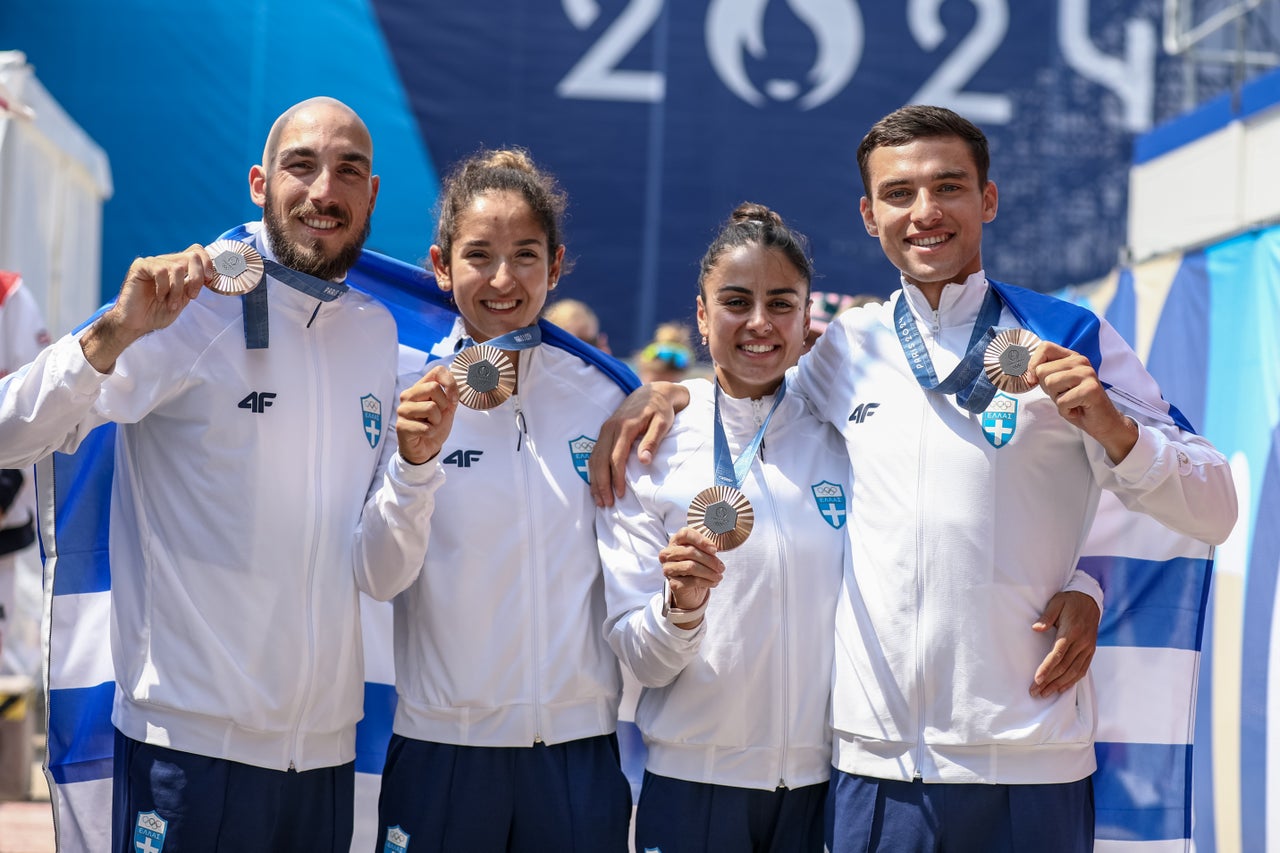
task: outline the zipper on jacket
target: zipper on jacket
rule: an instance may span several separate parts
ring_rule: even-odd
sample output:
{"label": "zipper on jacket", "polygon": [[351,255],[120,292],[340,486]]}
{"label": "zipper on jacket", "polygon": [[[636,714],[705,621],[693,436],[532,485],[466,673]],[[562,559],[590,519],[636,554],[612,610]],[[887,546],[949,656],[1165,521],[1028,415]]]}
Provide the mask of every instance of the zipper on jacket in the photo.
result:
{"label": "zipper on jacket", "polygon": [[790,697],[790,663],[791,644],[789,640],[789,606],[788,585],[790,571],[778,526],[779,516],[773,494],[761,465],[759,473],[762,487],[774,524],[774,536],[777,553],[780,611],[780,635],[782,647],[781,661],[782,667],[780,715],[782,739],[779,759],[778,788],[787,788],[786,771],[789,747]]}
{"label": "zipper on jacket", "polygon": [[512,399],[514,404],[515,412],[515,419],[517,431],[517,442],[516,449],[518,453],[521,450],[524,436],[527,435],[527,426],[524,414],[520,405],[518,397],[513,395]]}
{"label": "zipper on jacket", "polygon": [[[925,447],[928,436],[929,410],[928,400],[922,394],[920,415],[921,433],[917,453],[917,461],[915,525],[915,555],[916,619],[915,631],[916,653],[916,716],[915,725],[917,738],[914,779],[922,778],[923,757],[925,752],[924,735],[925,701],[925,651],[923,644],[924,599],[923,595],[924,549],[922,528],[925,518],[922,508],[922,497],[925,493]],[[936,353],[936,334],[940,326],[937,309],[935,310],[933,326],[934,336],[931,342],[931,356]]]}
{"label": "zipper on jacket", "polygon": [[[298,744],[302,725],[308,711],[315,679],[315,650],[314,591],[316,564],[320,542],[320,534],[324,509],[320,496],[324,493],[319,480],[325,468],[321,465],[312,467],[316,479],[313,483],[315,512],[312,522],[311,549],[307,564],[306,605],[307,644],[306,675],[301,705],[297,710],[290,753],[291,770],[298,755]],[[317,459],[325,458],[324,448],[320,446],[324,438],[323,430],[327,383],[315,374],[318,366],[315,356],[315,341],[311,335],[303,335],[305,343],[316,404],[314,414],[312,439],[315,445]]]}
{"label": "zipper on jacket", "polygon": [[[529,583],[532,608],[530,624],[533,694],[534,744],[542,743],[541,694],[540,684],[541,676],[541,625],[542,611],[540,601],[539,566],[534,564],[537,559],[537,549],[529,549],[530,559]],[[530,479],[526,455],[520,454],[516,462],[521,478],[525,507],[534,506],[529,486]],[[521,407],[518,394],[513,394],[512,398],[516,413],[516,424],[518,433],[517,452],[519,452],[528,435],[527,422]],[[537,542],[537,532],[533,530],[531,515],[526,514],[525,542]],[[533,452],[532,439],[528,438],[531,453]],[[521,359],[521,367],[527,360]]]}
{"label": "zipper on jacket", "polygon": [[[542,648],[543,634],[542,627],[543,611],[541,597],[542,591],[539,583],[541,567],[538,563],[540,557],[537,548],[532,548],[529,553],[533,556],[530,568],[530,584],[532,609],[531,628],[533,643],[531,650],[533,679],[534,740],[535,744],[543,742],[542,734],[541,693],[542,659]],[[526,505],[533,506],[529,487],[530,479],[527,460],[533,457],[522,455],[519,461],[522,470]],[[530,528],[526,531],[527,542],[536,542],[538,534],[533,528],[531,515],[526,515],[526,522]],[[520,421],[523,430],[524,418],[521,412]],[[529,438],[531,455],[533,449]]]}

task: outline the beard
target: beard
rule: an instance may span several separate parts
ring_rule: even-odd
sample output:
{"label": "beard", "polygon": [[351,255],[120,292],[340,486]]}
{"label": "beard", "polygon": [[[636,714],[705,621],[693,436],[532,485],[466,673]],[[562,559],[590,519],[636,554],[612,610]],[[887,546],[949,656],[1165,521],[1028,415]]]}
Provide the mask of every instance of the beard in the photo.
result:
{"label": "beard", "polygon": [[[319,242],[301,243],[286,234],[284,222],[276,212],[271,194],[268,190],[264,206],[264,225],[277,261],[288,268],[326,280],[341,279],[357,261],[364,244],[371,232],[371,218],[366,218],[363,230],[328,256]],[[345,218],[336,207],[323,210],[305,201],[289,212],[289,218],[294,219],[315,214],[333,217],[345,222]]]}

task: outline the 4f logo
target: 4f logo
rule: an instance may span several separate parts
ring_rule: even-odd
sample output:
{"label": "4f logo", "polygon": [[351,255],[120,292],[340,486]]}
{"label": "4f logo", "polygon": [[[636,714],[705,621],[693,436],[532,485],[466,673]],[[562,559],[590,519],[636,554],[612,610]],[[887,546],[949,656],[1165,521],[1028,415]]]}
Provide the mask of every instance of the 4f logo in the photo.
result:
{"label": "4f logo", "polygon": [[260,414],[264,412],[266,408],[270,407],[277,396],[275,392],[264,392],[252,391],[238,403],[238,408],[247,409],[255,413]]}
{"label": "4f logo", "polygon": [[858,405],[851,414],[848,419],[849,422],[862,423],[868,418],[872,416],[880,404],[873,402]]}
{"label": "4f logo", "polygon": [[443,463],[457,466],[461,468],[469,468],[482,457],[483,451],[477,450],[469,450],[457,449],[443,459]]}

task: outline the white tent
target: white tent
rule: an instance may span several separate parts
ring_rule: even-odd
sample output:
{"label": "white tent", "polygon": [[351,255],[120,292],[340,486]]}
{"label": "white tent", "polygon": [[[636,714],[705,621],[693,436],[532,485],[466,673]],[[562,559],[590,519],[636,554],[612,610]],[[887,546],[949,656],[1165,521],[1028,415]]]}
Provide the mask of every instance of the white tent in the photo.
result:
{"label": "white tent", "polygon": [[43,308],[49,332],[56,338],[87,318],[100,305],[102,206],[112,193],[110,168],[105,152],[71,119],[36,78],[34,70],[20,51],[0,51],[0,269],[18,271]]}
{"label": "white tent", "polygon": [[[23,52],[0,50],[0,269],[18,272],[43,311],[49,333],[56,338],[89,317],[101,302],[102,206],[113,190],[106,153],[69,117],[37,79]],[[21,695],[32,689],[40,673],[41,564],[37,547],[17,553],[16,611],[9,616],[5,640],[6,661],[0,693]],[[24,749],[16,751],[3,749],[7,796],[29,790],[29,765]],[[34,721],[29,712],[18,721],[9,720],[5,737],[26,747]]]}

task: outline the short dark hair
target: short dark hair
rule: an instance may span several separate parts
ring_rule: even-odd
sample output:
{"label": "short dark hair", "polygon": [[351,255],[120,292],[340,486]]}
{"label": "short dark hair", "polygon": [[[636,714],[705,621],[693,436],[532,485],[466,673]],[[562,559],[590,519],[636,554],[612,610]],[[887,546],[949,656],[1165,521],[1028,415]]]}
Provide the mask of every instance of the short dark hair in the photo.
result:
{"label": "short dark hair", "polygon": [[977,171],[980,187],[987,185],[990,160],[988,141],[983,132],[974,124],[951,110],[942,107],[923,105],[907,105],[877,121],[864,137],[857,149],[857,160],[865,194],[871,196],[868,161],[871,154],[876,148],[905,146],[921,138],[953,137],[964,141],[970,149]]}

